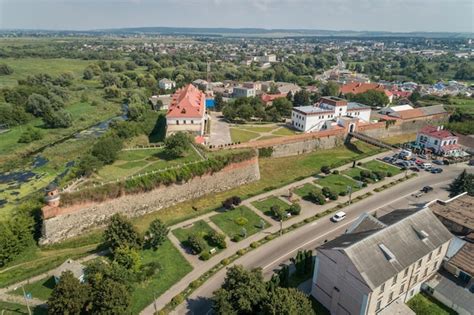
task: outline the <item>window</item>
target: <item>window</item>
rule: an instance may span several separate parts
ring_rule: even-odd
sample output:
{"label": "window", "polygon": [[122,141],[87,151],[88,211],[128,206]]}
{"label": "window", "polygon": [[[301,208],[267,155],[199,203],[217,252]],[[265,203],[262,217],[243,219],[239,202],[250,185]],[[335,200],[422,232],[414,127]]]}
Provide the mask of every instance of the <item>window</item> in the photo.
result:
{"label": "window", "polygon": [[194,122],[195,121],[191,120],[191,124],[194,124]]}
{"label": "window", "polygon": [[431,251],[428,257],[428,261],[430,261],[432,257],[432,253]]}
{"label": "window", "polygon": [[436,262],[433,267],[433,270],[436,270],[438,266],[438,262]]}
{"label": "window", "polygon": [[435,140],[434,143],[434,145],[438,145],[438,140]]}
{"label": "window", "polygon": [[426,268],[424,272],[423,277],[426,277],[428,273],[428,268]]}
{"label": "window", "polygon": [[417,283],[418,279],[418,275],[417,274],[414,278],[414,283]]}
{"label": "window", "polygon": [[442,250],[442,246],[440,247],[439,248],[437,254],[439,255],[440,254]]}
{"label": "window", "polygon": [[408,275],[409,269],[410,268],[406,268],[404,273],[404,277],[406,277]]}
{"label": "window", "polygon": [[388,300],[389,300],[390,303],[393,299],[393,292],[390,292]]}
{"label": "window", "polygon": [[183,124],[186,124],[186,120],[185,121],[184,119]]}
{"label": "window", "polygon": [[392,286],[396,284],[397,280],[397,275],[394,276],[396,277],[394,277],[392,282]]}
{"label": "window", "polygon": [[380,310],[381,306],[381,302],[383,301],[379,300],[378,299],[376,306],[376,311]]}
{"label": "window", "polygon": [[421,267],[422,261],[422,259],[420,259],[417,264],[417,268]]}
{"label": "window", "polygon": [[179,120],[176,120],[176,124],[179,125]]}
{"label": "window", "polygon": [[404,291],[405,284],[402,284],[400,288],[399,294],[402,294]]}
{"label": "window", "polygon": [[380,288],[380,293],[383,293],[385,288],[385,283],[383,283]]}

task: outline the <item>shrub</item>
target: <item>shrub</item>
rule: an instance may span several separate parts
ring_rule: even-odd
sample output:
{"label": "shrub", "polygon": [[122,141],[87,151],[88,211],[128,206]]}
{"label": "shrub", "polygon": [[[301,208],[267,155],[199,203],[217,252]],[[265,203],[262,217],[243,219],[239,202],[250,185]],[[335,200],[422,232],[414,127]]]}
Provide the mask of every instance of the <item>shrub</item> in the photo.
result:
{"label": "shrub", "polygon": [[275,237],[272,235],[268,235],[264,238],[268,241],[269,241],[273,239]]}
{"label": "shrub", "polygon": [[307,199],[312,202],[320,205],[324,205],[325,203],[325,198],[321,193],[317,192],[310,192],[308,195]]}
{"label": "shrub", "polygon": [[241,249],[237,251],[237,255],[241,256],[245,254],[247,252],[243,249]]}
{"label": "shrub", "polygon": [[228,198],[222,202],[222,206],[226,209],[233,209],[233,198],[231,197],[229,198]]}
{"label": "shrub", "polygon": [[201,281],[198,279],[193,281],[192,281],[189,286],[189,287],[193,289],[197,288],[201,285]]}
{"label": "shrub", "polygon": [[365,181],[362,185],[362,187],[367,187],[368,186],[366,182]]}
{"label": "shrub", "polygon": [[225,258],[221,260],[221,264],[224,265],[224,266],[229,264],[230,262],[231,261],[227,258]]}
{"label": "shrub", "polygon": [[214,246],[218,247],[222,249],[226,248],[226,246],[225,235],[222,234],[215,231],[212,231],[208,236],[210,242],[212,246]]}
{"label": "shrub", "polygon": [[238,225],[243,226],[247,224],[248,223],[248,219],[244,217],[238,217],[234,219],[234,222]]}
{"label": "shrub", "polygon": [[0,64],[0,75],[9,75],[13,73],[14,72],[13,68],[6,64]]}
{"label": "shrub", "polygon": [[272,214],[275,218],[279,220],[283,220],[286,216],[286,212],[283,210],[277,205],[272,205],[270,209],[272,213]]}
{"label": "shrub", "polygon": [[238,206],[241,202],[241,198],[238,196],[234,196],[231,198],[232,200],[233,205]]}
{"label": "shrub", "polygon": [[288,211],[293,215],[299,215],[301,211],[301,208],[300,204],[296,203],[293,203],[290,207]]}
{"label": "shrub", "polygon": [[253,242],[250,244],[251,248],[257,248],[259,246],[258,242]]}
{"label": "shrub", "polygon": [[242,240],[242,239],[241,235],[237,234],[235,234],[232,239],[234,242],[238,242]]}
{"label": "shrub", "polygon": [[361,162],[357,162],[357,165],[360,166],[363,164]]}
{"label": "shrub", "polygon": [[271,157],[271,156],[273,152],[273,148],[271,147],[268,147],[264,148],[259,148],[258,153],[259,151],[259,157]]}
{"label": "shrub", "polygon": [[199,258],[204,261],[205,261],[209,260],[211,256],[209,252],[203,252],[200,256]]}
{"label": "shrub", "polygon": [[391,177],[394,175],[390,172],[387,172],[387,177]]}
{"label": "shrub", "polygon": [[172,301],[172,304],[176,306],[180,304],[184,301],[184,298],[180,292],[179,294],[177,294],[174,298],[173,296],[171,303]]}
{"label": "shrub", "polygon": [[28,126],[26,130],[21,134],[19,139],[18,142],[21,143],[30,143],[34,141],[39,140],[43,138],[43,134],[38,130],[30,126]]}
{"label": "shrub", "polygon": [[196,235],[190,235],[188,238],[187,243],[190,248],[195,255],[199,254],[204,250],[205,246],[205,244],[202,238]]}
{"label": "shrub", "polygon": [[330,167],[326,165],[325,165],[323,166],[322,166],[320,170],[321,170],[321,172],[325,174],[328,174],[332,171],[330,171]]}
{"label": "shrub", "polygon": [[339,170],[333,170],[333,172],[332,173],[336,175],[339,174]]}
{"label": "shrub", "polygon": [[341,191],[340,193],[339,191],[339,196],[346,196],[347,192],[345,191]]}

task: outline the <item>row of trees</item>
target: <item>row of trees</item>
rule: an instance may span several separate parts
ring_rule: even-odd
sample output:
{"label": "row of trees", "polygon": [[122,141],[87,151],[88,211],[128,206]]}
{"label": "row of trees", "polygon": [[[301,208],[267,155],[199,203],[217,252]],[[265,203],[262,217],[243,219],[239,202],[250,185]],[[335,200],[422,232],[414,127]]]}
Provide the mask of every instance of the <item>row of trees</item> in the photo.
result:
{"label": "row of trees", "polygon": [[284,117],[289,117],[291,114],[292,104],[287,98],[281,98],[274,100],[272,106],[266,107],[259,97],[252,97],[250,98],[238,98],[232,103],[225,105],[222,110],[224,117],[231,121],[249,121],[253,119],[257,120],[279,122]]}

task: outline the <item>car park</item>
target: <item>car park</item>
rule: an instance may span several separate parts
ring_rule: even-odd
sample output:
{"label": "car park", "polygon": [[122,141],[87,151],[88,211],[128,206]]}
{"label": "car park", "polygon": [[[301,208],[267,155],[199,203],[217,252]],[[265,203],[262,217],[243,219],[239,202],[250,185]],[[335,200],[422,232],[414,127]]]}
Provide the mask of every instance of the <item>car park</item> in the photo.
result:
{"label": "car park", "polygon": [[342,211],[337,212],[331,219],[334,222],[339,222],[346,218],[346,213]]}
{"label": "car park", "polygon": [[444,162],[441,160],[433,160],[432,163],[438,165],[444,165]]}
{"label": "car park", "polygon": [[417,156],[421,157],[419,158],[426,160],[427,158],[427,156],[425,155],[421,154]]}
{"label": "car park", "polygon": [[413,166],[409,168],[410,170],[416,172],[420,172],[420,169],[418,167],[414,166]]}

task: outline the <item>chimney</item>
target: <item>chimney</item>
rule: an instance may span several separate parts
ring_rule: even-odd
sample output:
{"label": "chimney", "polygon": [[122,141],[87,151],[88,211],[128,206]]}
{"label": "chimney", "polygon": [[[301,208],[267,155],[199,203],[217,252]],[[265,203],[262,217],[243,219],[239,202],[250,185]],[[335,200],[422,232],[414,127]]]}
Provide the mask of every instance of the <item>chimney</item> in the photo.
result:
{"label": "chimney", "polygon": [[440,131],[441,130],[441,126],[437,126],[437,131]]}
{"label": "chimney", "polygon": [[443,130],[444,128],[443,124],[442,126],[441,124],[440,129]]}

